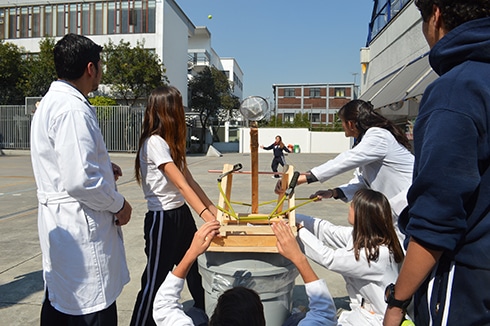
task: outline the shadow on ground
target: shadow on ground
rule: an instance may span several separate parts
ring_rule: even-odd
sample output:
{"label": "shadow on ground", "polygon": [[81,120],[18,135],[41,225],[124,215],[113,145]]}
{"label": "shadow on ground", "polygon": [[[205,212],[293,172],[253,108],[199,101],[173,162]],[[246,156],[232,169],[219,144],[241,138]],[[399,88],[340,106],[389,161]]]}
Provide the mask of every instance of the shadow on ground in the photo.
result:
{"label": "shadow on ground", "polygon": [[26,298],[36,292],[43,291],[44,285],[43,281],[42,270],[32,272],[14,277],[14,280],[6,284],[0,285],[0,307],[3,308],[11,306],[21,302]]}

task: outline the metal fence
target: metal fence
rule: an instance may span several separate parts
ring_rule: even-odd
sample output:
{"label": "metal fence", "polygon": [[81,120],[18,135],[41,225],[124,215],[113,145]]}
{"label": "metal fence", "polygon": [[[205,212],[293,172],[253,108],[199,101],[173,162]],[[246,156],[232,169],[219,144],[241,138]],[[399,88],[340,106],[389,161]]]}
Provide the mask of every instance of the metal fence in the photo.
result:
{"label": "metal fence", "polygon": [[[107,149],[111,152],[136,152],[144,114],[144,108],[140,107],[133,108],[126,106],[105,106],[103,107],[96,107],[97,115],[102,134],[106,143]],[[26,114],[25,105],[18,105],[14,106],[0,106],[0,148],[11,149],[30,149],[30,128],[33,114]]]}

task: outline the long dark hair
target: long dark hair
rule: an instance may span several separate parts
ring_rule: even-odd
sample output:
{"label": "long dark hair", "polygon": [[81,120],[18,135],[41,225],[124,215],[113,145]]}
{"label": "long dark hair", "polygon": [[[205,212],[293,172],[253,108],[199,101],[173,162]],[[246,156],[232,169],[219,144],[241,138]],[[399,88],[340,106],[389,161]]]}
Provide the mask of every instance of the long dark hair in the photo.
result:
{"label": "long dark hair", "polygon": [[225,291],[218,299],[214,312],[210,319],[209,324],[211,326],[227,326],[231,325],[236,326],[266,326],[263,305],[258,294],[253,290],[244,287],[238,286]]}
{"label": "long dark hair", "polygon": [[388,200],[382,193],[369,189],[360,189],[355,194],[352,201],[352,205],[354,209],[353,247],[356,260],[359,260],[360,252],[363,248],[365,252],[368,262],[377,260],[379,256],[379,246],[383,245],[387,246],[394,256],[394,260],[398,263],[402,262],[404,255],[393,225],[393,220],[391,208]]}
{"label": "long dark hair", "polygon": [[140,151],[146,139],[153,135],[157,135],[163,138],[167,143],[169,147],[173,161],[180,170],[184,171],[186,164],[186,134],[187,130],[181,93],[174,86],[162,86],[153,90],[148,99],[147,107],[145,111],[141,137],[140,135],[138,150],[135,161],[135,176],[138,183],[141,184],[140,165]]}
{"label": "long dark hair", "polygon": [[361,100],[352,100],[343,106],[338,112],[338,116],[345,121],[352,121],[354,122],[359,133],[359,135],[356,140],[354,146],[359,143],[367,130],[372,127],[378,127],[383,128],[389,131],[399,143],[409,150],[411,149],[410,143],[404,132],[392,122],[375,111],[371,103]]}

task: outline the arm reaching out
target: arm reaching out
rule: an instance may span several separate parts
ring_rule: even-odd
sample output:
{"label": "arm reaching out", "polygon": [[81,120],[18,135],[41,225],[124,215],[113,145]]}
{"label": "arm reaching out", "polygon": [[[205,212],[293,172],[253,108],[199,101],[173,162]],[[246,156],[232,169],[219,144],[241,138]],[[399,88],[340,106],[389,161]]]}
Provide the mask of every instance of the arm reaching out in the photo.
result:
{"label": "arm reaching out", "polygon": [[309,304],[309,311],[304,319],[299,322],[298,326],[337,326],[336,308],[325,281],[319,278],[313,270],[306,257],[301,251],[289,225],[283,221],[272,224],[272,228],[277,238],[277,247],[280,254],[292,261],[299,271],[305,283],[305,288],[308,296]]}
{"label": "arm reaching out", "polygon": [[280,254],[291,261],[298,269],[305,283],[308,283],[319,279],[315,272],[314,272],[305,255],[302,253],[289,225],[284,222],[275,222],[272,226],[273,231],[277,238],[277,243],[276,245]]}
{"label": "arm reaching out", "polygon": [[219,234],[219,230],[220,224],[218,220],[213,220],[203,224],[194,235],[193,240],[189,248],[179,264],[177,266],[172,273],[176,276],[183,279],[186,277],[192,265],[199,255],[206,251],[214,237]]}

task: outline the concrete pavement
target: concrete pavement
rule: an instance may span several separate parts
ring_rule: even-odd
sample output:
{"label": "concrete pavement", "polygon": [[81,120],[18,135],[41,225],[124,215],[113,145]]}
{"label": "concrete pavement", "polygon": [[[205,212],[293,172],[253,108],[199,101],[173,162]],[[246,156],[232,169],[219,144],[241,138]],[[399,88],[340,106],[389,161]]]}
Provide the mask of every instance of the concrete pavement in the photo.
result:
{"label": "concrete pavement", "polygon": [[[5,325],[38,325],[40,308],[43,298],[43,288],[41,256],[37,232],[37,209],[36,188],[32,171],[29,151],[17,151],[5,150],[6,156],[0,156],[0,324]],[[120,325],[128,325],[136,296],[140,286],[140,276],[146,262],[144,253],[143,222],[146,206],[142,191],[133,178],[134,154],[111,154],[112,161],[121,166],[124,175],[118,182],[118,189],[133,206],[133,214],[130,223],[123,228],[127,258],[132,280],[125,287],[117,302]],[[208,170],[222,169],[224,163],[242,163],[244,171],[250,169],[250,154],[226,153],[222,157],[188,156],[188,165],[194,177],[211,199],[217,203],[219,194],[216,181],[218,174],[209,173]],[[325,218],[337,224],[347,225],[347,204],[332,199],[306,205],[298,209],[299,213]],[[321,278],[325,279],[338,307],[347,307],[347,295],[342,277],[312,262],[315,270]],[[285,159],[299,171],[303,172],[336,156],[331,154],[306,154],[300,153],[287,155]],[[307,197],[316,190],[331,188],[348,181],[353,173],[349,171],[322,184],[303,185],[296,188],[297,198]],[[251,194],[250,174],[234,176],[233,183],[232,200],[250,202]],[[273,192],[276,181],[269,175],[260,175],[259,201],[271,200],[278,197]],[[298,276],[293,293],[293,306],[307,305],[302,279]],[[259,158],[259,171],[270,171],[271,153],[260,153]],[[183,293],[184,304],[189,304],[190,296],[186,289]],[[192,212],[199,226],[202,224],[196,213]],[[246,214],[248,208],[234,208]],[[264,208],[264,212],[268,212],[269,208]]]}

